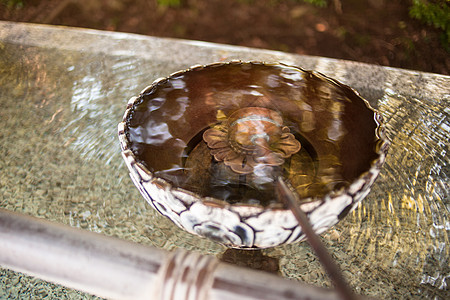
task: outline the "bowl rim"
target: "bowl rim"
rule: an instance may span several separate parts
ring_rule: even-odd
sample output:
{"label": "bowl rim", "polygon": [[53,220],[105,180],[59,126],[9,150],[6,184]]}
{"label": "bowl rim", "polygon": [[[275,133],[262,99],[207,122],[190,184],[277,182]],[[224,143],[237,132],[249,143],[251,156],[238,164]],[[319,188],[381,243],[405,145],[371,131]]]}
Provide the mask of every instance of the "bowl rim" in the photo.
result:
{"label": "bowl rim", "polygon": [[[346,194],[352,196],[364,186],[368,185],[369,189],[378,175],[385,161],[390,143],[385,133],[385,129],[382,115],[375,109],[370,104],[367,100],[362,97],[355,89],[321,73],[313,70],[306,70],[300,67],[278,62],[230,60],[223,62],[215,62],[208,64],[201,65],[197,64],[185,69],[174,72],[167,76],[158,78],[140,92],[138,96],[131,97],[127,104],[122,120],[118,125],[118,135],[120,143],[122,156],[129,166],[134,166],[137,174],[147,182],[153,183],[163,187],[167,191],[185,194],[185,200],[192,203],[199,202],[207,206],[218,207],[236,212],[243,216],[268,210],[283,211],[289,211],[282,203],[277,203],[266,206],[258,204],[249,204],[241,203],[231,204],[223,200],[211,197],[205,197],[198,194],[174,185],[166,180],[156,176],[141,163],[131,149],[131,144],[127,133],[128,123],[136,106],[141,105],[143,96],[153,93],[160,84],[164,83],[173,78],[191,72],[201,71],[206,68],[218,67],[230,65],[241,65],[245,64],[258,65],[262,65],[270,67],[280,66],[297,70],[305,74],[311,74],[340,88],[348,89],[352,93],[365,104],[366,108],[373,112],[373,117],[376,124],[374,136],[376,137],[375,144],[377,157],[371,161],[369,169],[362,173],[349,184],[338,189],[330,191],[324,195],[316,197],[303,198],[299,204],[302,209],[307,213],[318,207],[321,203]],[[296,193],[294,189],[290,188]]]}

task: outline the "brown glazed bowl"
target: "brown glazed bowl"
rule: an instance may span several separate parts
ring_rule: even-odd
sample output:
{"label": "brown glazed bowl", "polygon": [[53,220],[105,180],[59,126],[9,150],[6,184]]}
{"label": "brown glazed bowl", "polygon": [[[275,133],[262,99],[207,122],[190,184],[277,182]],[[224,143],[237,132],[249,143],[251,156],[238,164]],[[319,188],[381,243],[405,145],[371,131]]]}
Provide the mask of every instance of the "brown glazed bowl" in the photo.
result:
{"label": "brown glazed bowl", "polygon": [[[118,130],[122,153],[133,182],[150,205],[177,225],[190,233],[206,237],[230,247],[246,249],[264,248],[301,241],[305,237],[292,212],[282,205],[273,189],[275,174],[284,178],[299,197],[298,204],[305,213],[317,234],[324,232],[345,216],[368,194],[385,160],[389,143],[383,133],[381,116],[351,88],[321,74],[278,63],[232,61],[192,67],[157,80],[130,101]],[[257,152],[253,142],[267,150]],[[266,160],[252,155],[265,152]],[[265,163],[261,169],[257,161]]]}

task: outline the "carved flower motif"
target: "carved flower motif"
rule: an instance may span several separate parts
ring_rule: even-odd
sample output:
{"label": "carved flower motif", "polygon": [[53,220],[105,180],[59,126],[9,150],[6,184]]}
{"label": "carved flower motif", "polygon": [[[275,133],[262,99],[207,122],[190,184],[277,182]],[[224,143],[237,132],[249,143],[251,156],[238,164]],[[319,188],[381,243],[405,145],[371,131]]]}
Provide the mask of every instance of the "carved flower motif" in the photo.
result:
{"label": "carved flower motif", "polygon": [[247,107],[238,110],[231,114],[226,121],[216,126],[205,131],[203,138],[211,150],[211,153],[217,161],[222,161],[235,172],[241,174],[248,174],[253,172],[256,168],[267,166],[278,166],[283,164],[286,159],[300,150],[301,146],[287,126],[283,126],[283,118],[276,112],[267,108],[257,107]]}

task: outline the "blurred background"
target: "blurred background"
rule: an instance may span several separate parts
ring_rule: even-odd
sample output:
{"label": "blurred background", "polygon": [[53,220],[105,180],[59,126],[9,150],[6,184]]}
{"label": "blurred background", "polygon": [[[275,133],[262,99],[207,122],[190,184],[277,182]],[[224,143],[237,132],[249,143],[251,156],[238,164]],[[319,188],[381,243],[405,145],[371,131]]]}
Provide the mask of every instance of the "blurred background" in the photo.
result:
{"label": "blurred background", "polygon": [[345,59],[382,65],[444,74],[448,75],[450,68],[450,0],[0,0],[0,20],[27,22],[81,27],[142,34],[154,36],[179,38],[214,42],[277,50],[294,53]]}

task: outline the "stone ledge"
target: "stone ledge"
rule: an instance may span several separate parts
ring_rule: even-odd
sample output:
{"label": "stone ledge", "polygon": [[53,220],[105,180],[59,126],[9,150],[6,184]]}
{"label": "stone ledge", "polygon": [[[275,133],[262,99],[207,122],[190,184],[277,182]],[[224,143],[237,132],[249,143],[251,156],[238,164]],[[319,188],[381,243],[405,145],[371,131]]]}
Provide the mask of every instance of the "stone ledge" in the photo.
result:
{"label": "stone ledge", "polygon": [[[102,53],[113,56],[132,56],[157,62],[161,64],[168,63],[185,68],[197,64],[208,64],[216,61],[241,60],[245,61],[256,60],[270,62],[280,62],[301,67],[307,69],[315,70],[340,81],[354,88],[376,108],[379,99],[386,93],[394,93],[426,101],[445,100],[450,100],[450,76],[422,72],[329,58],[292,54],[268,50],[219,44],[206,42],[145,36],[136,34],[114,32],[58,26],[0,21],[0,42],[45,48],[95,53]],[[167,75],[176,70],[168,69]]]}

